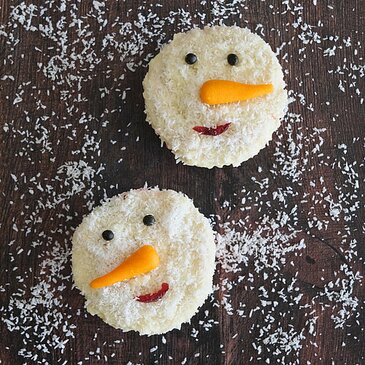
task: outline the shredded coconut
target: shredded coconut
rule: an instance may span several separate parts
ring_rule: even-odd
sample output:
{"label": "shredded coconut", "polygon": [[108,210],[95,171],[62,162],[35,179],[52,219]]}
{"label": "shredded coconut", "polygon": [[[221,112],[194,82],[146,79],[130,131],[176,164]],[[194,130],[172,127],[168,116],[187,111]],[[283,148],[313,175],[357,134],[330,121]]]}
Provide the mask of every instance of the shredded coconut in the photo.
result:
{"label": "shredded coconut", "polygon": [[[346,3],[321,4],[321,13],[317,1],[299,3],[293,0],[276,0],[259,2],[212,0],[199,2],[208,11],[196,11],[189,2],[166,10],[166,5],[143,3],[128,11],[124,2],[103,1],[75,2],[46,0],[41,2],[21,1],[4,8],[0,31],[3,47],[0,98],[3,105],[10,105],[12,113],[3,118],[0,132],[4,150],[9,152],[7,167],[2,170],[1,183],[8,188],[4,206],[10,220],[7,228],[2,222],[4,253],[7,257],[9,270],[1,274],[0,318],[4,336],[4,353],[17,354],[20,362],[37,364],[70,363],[68,356],[72,350],[75,363],[112,362],[123,357],[128,335],[109,335],[110,342],[104,341],[101,326],[93,324],[98,335],[79,332],[92,321],[83,308],[70,279],[70,243],[72,230],[81,220],[81,215],[88,212],[101,200],[122,191],[121,183],[106,184],[109,176],[130,171],[128,155],[139,153],[146,142],[143,123],[130,123],[130,112],[143,121],[142,105],[141,86],[134,83],[142,80],[147,64],[175,33],[206,25],[239,24],[259,34],[272,46],[284,70],[285,80],[289,86],[290,112],[256,167],[250,161],[232,173],[235,194],[216,198],[214,215],[217,232],[217,270],[215,292],[196,320],[189,327],[191,335],[191,357],[198,353],[195,343],[199,346],[200,363],[213,358],[209,346],[201,347],[201,340],[215,332],[222,321],[238,325],[226,339],[237,333],[232,351],[241,351],[241,356],[249,363],[299,364],[302,349],[312,352],[314,358],[305,365],[320,364],[322,327],[333,328],[341,337],[341,348],[354,356],[354,344],[361,343],[362,337],[352,335],[364,331],[360,316],[363,309],[363,260],[357,246],[362,244],[365,227],[362,223],[365,141],[360,129],[345,129],[350,117],[361,125],[361,116],[349,115],[364,103],[364,83],[363,32],[330,30]],[[161,356],[160,351],[149,352],[151,345],[142,353],[137,347],[133,359],[124,359],[128,365],[149,363],[152,355]],[[178,357],[164,354],[161,362],[189,364],[188,353]],[[152,346],[171,346],[176,336],[171,332]],[[323,262],[313,257],[311,249],[315,244],[323,249]],[[332,279],[322,278],[321,265],[328,269],[331,262]],[[75,338],[85,339],[81,353],[75,351]],[[308,277],[301,276],[303,264],[313,265]],[[327,74],[319,79],[326,87],[318,83],[318,75],[324,68]],[[157,150],[158,142],[150,140],[150,145]],[[309,83],[313,94],[307,92]],[[318,176],[319,165],[323,174]]]}

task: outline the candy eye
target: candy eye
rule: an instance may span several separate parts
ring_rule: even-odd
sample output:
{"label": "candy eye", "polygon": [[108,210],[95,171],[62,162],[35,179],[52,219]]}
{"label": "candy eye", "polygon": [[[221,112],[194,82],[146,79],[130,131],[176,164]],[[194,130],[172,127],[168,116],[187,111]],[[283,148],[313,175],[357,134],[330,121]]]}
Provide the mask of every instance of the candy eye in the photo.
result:
{"label": "candy eye", "polygon": [[114,233],[110,230],[106,230],[102,232],[102,236],[104,240],[109,241],[113,239],[114,237]]}
{"label": "candy eye", "polygon": [[143,217],[143,222],[146,226],[150,226],[154,224],[155,224],[155,219],[153,215],[147,215]]}
{"label": "candy eye", "polygon": [[235,54],[230,54],[227,56],[227,60],[230,65],[233,65],[231,66],[237,65],[239,60],[237,55]]}
{"label": "candy eye", "polygon": [[196,55],[192,53],[188,53],[185,58],[185,62],[190,65],[191,65],[197,62],[197,57]]}

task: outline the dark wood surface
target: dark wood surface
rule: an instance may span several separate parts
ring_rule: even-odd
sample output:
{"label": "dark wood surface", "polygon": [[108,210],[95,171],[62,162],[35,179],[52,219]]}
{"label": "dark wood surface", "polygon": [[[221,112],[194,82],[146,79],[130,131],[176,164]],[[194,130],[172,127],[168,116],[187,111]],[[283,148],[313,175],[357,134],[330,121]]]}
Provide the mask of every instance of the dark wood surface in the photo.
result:
{"label": "dark wood surface", "polygon": [[[128,364],[251,364],[355,365],[365,364],[364,327],[364,200],[365,116],[364,43],[365,5],[362,0],[285,2],[277,1],[224,2],[170,1],[158,6],[155,2],[129,1],[108,1],[106,7],[91,1],[67,3],[63,12],[62,2],[39,1],[25,18],[18,17],[22,5],[28,2],[1,0],[1,112],[0,177],[1,201],[0,300],[0,364],[78,364]],[[242,231],[251,236],[261,229],[268,245],[286,237],[276,250],[247,255],[248,263],[240,265],[240,274],[228,272],[218,265],[214,283],[220,287],[189,324],[162,336],[147,337],[115,330],[83,310],[84,299],[72,285],[70,262],[70,236],[84,215],[107,196],[142,186],[146,183],[185,192],[206,215],[212,215],[217,223],[245,220]],[[149,54],[155,55],[158,44],[170,40],[174,33],[192,27],[185,21],[190,15],[192,24],[200,26],[210,23],[239,24],[263,35],[274,50],[283,45],[278,54],[293,101],[290,105],[290,114],[267,147],[240,167],[208,170],[176,164],[172,153],[164,147],[145,120],[141,83],[145,74]],[[279,255],[277,266],[259,271],[256,266],[273,256]],[[221,303],[226,292],[235,314],[230,315]],[[151,36],[134,22],[144,16]],[[113,35],[115,42],[102,49],[106,34]],[[288,191],[284,203],[274,197],[282,190]],[[302,239],[306,247],[285,252],[283,248],[295,247]],[[225,278],[235,283],[232,289],[223,290]],[[136,52],[123,50],[123,45],[137,45]],[[126,66],[129,62],[140,65],[133,72]],[[53,74],[48,67],[54,60],[58,67]],[[201,322],[215,322],[207,332]],[[283,224],[280,217],[287,213],[288,223]],[[133,32],[122,26],[131,21]],[[80,20],[79,26],[71,26],[73,18]],[[56,344],[68,339],[61,350]],[[340,207],[337,219],[333,203]],[[224,232],[221,224],[216,224],[217,231]],[[344,321],[335,322],[343,313]],[[266,177],[267,187],[261,185]],[[241,307],[243,316],[236,313]]]}

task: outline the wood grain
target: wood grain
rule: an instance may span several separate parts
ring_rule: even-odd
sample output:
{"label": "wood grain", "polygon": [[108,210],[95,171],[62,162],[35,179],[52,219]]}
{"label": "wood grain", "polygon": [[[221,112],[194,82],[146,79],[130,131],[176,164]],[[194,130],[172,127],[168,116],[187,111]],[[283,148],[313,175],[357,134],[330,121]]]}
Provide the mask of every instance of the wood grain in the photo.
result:
{"label": "wood grain", "polygon": [[[58,84],[43,75],[36,64],[46,62],[57,50],[50,39],[19,26],[15,32],[21,41],[13,50],[4,37],[0,38],[1,56],[8,61],[1,66],[1,75],[13,75],[14,80],[2,80],[1,97],[2,125],[10,125],[11,132],[1,131],[0,155],[2,166],[0,173],[1,239],[1,286],[0,307],[7,318],[8,303],[14,292],[24,285],[30,288],[45,274],[40,265],[51,253],[54,242],[69,250],[71,233],[89,209],[86,204],[97,205],[104,197],[148,184],[186,192],[205,215],[218,214],[223,221],[244,218],[241,210],[234,207],[243,186],[253,191],[257,188],[251,177],[262,178],[258,165],[268,172],[275,163],[275,143],[289,139],[284,123],[270,144],[256,156],[238,168],[203,169],[176,164],[173,154],[165,147],[161,148],[159,139],[145,120],[141,83],[147,68],[140,67],[134,72],[126,72],[125,80],[117,80],[127,61],[102,59],[91,72],[87,65],[76,64],[76,70],[84,78],[91,77],[82,87],[83,102],[76,102],[79,92],[76,85]],[[332,313],[313,299],[328,282],[337,280],[341,265],[347,260],[339,232],[343,232],[345,224],[342,219],[324,230],[308,227],[308,218],[313,212],[311,202],[304,203],[300,201],[305,192],[312,197],[320,187],[309,184],[313,177],[324,176],[326,189],[336,196],[335,184],[342,186],[344,193],[351,193],[351,187],[339,170],[320,163],[316,156],[311,156],[311,165],[299,184],[278,176],[268,188],[268,196],[280,186],[291,186],[299,195],[288,198],[288,208],[299,206],[298,221],[307,247],[300,253],[289,253],[281,272],[279,281],[271,282],[257,277],[253,288],[239,286],[233,290],[231,300],[236,308],[245,302],[248,308],[259,306],[259,288],[274,289],[279,305],[273,313],[273,326],[292,327],[297,333],[303,330],[310,311],[317,317],[316,334],[303,339],[299,357],[293,352],[283,357],[273,355],[274,346],[263,348],[261,354],[252,346],[268,313],[260,310],[247,317],[231,316],[222,308],[207,301],[190,323],[165,335],[166,345],[162,343],[162,336],[147,337],[115,330],[97,318],[86,314],[83,309],[84,300],[78,291],[72,287],[71,278],[65,279],[66,289],[58,294],[65,305],[57,309],[76,326],[75,337],[71,338],[63,353],[55,348],[49,353],[38,352],[39,358],[50,364],[76,364],[79,360],[86,364],[126,364],[129,360],[134,364],[200,364],[213,365],[264,364],[268,357],[275,364],[364,364],[365,348],[362,338],[364,330],[363,287],[361,282],[355,289],[360,302],[357,315],[348,320],[344,328],[336,328],[331,318]],[[293,124],[293,135],[309,135],[313,128],[324,128],[324,152],[331,160],[341,159],[336,145],[344,143],[348,146],[347,156],[360,165],[365,154],[364,143],[353,143],[353,137],[365,139],[364,106],[350,89],[344,94],[338,88],[339,77],[328,72],[345,63],[359,62],[359,56],[355,57],[354,48],[364,56],[364,41],[365,8],[362,0],[351,0],[344,2],[319,1],[317,6],[306,0],[302,13],[305,23],[317,25],[320,20],[324,25],[318,29],[323,39],[320,45],[309,43],[305,61],[299,61],[298,50],[304,46],[298,35],[300,31],[291,25],[296,19],[295,12],[284,13],[286,5],[274,0],[272,9],[266,2],[251,2],[241,16],[233,15],[223,22],[228,25],[236,23],[254,30],[260,23],[264,27],[266,39],[275,50],[286,39],[291,44],[284,49],[289,55],[280,61],[287,72],[285,78],[289,90],[305,95],[306,103],[303,107],[298,101],[290,105],[290,112],[302,115],[302,122]],[[40,209],[38,203],[67,192],[59,170],[67,161],[87,160],[96,169],[102,165],[104,169],[93,177],[95,187],[85,180],[86,188],[48,209]],[[95,35],[95,49],[99,49],[105,34],[113,32],[112,23],[117,16],[123,21],[136,19],[144,2],[109,2],[105,16],[109,24],[100,31],[96,19],[89,20]],[[363,201],[365,171],[359,168],[359,195],[360,207],[351,221],[346,223],[357,242],[358,257],[351,262],[352,269],[364,275],[365,248],[363,242],[365,213]],[[9,332],[4,322],[0,320],[0,364],[37,363],[19,356],[18,351],[24,347],[24,336],[18,331]],[[153,9],[162,20],[172,10],[183,8],[193,13],[206,12],[206,23],[216,18],[212,1],[169,1]],[[279,286],[294,277],[303,296],[302,305],[294,306],[279,299]],[[352,46],[338,49],[334,57],[323,57],[323,50],[333,44],[323,37],[334,34],[352,39]],[[100,156],[93,151],[73,153],[84,144],[85,133],[100,141]],[[39,123],[49,130],[48,139],[52,152],[33,142],[45,132],[34,122],[45,114],[50,118]],[[252,206],[249,224],[255,225],[260,216],[274,212],[267,207],[260,208]],[[103,87],[110,89],[130,89],[124,103],[116,91],[104,98],[96,91]],[[52,185],[52,191],[39,191],[29,179],[40,173],[43,185]],[[0,2],[2,23],[8,23],[12,3],[5,1]],[[20,83],[27,83],[22,103],[13,105]],[[180,28],[176,25],[164,24],[167,42]],[[208,317],[218,322],[210,331],[205,331],[198,321],[206,321]],[[92,2],[85,1],[78,5],[79,17],[88,13]],[[215,282],[233,276],[218,267]],[[153,39],[145,48],[144,54],[155,53],[156,43]],[[315,216],[326,219],[326,209],[315,206]],[[256,274],[252,263],[243,269],[242,275]],[[20,247],[27,251],[38,240],[41,244],[31,249],[29,255],[17,254]],[[85,125],[78,122],[83,114],[93,116]],[[68,30],[69,42],[77,41],[77,33]],[[231,212],[222,207],[224,200],[234,204]],[[364,78],[358,77],[357,82],[364,95]],[[312,150],[316,144],[314,140],[301,153]],[[199,328],[197,339],[191,336],[192,328]],[[70,276],[71,268],[68,260],[64,273]],[[60,19],[62,14],[54,10],[53,19]],[[32,135],[22,137],[19,132],[31,131]],[[60,100],[65,89],[68,93],[67,100]],[[281,147],[290,156],[289,144]],[[30,300],[31,292],[25,292],[23,297]],[[26,122],[25,111],[32,121]],[[108,120],[107,128],[99,125]],[[69,122],[71,128],[60,128]],[[90,188],[93,196],[84,194]],[[155,346],[159,347],[154,353],[149,351]],[[216,296],[221,299],[223,294],[219,291]],[[15,184],[12,173],[19,179]],[[41,102],[46,108],[36,107]],[[307,108],[312,103],[314,112]],[[12,62],[6,57],[13,54]],[[105,110],[117,112],[107,114]],[[193,23],[200,24],[194,17]]]}

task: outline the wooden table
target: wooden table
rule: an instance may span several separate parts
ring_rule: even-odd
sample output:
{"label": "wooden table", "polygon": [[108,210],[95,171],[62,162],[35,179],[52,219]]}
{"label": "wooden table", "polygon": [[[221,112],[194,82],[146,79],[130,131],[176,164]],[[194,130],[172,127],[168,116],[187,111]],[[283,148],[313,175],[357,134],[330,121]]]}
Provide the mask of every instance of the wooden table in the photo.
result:
{"label": "wooden table", "polygon": [[[155,2],[94,1],[70,2],[1,2],[1,125],[1,245],[0,298],[1,364],[220,364],[328,364],[352,365],[365,363],[364,330],[364,201],[365,113],[364,52],[365,5],[362,0],[294,2],[273,0],[266,2],[171,1],[160,6]],[[224,236],[223,224],[241,219],[246,223],[239,230],[247,235],[236,238],[242,249],[250,248],[237,274],[218,266],[215,278],[216,291],[190,323],[163,336],[147,337],[115,330],[83,310],[84,299],[72,285],[70,258],[71,234],[85,214],[107,196],[142,186],[146,183],[185,192],[206,215],[213,215],[216,230]],[[262,35],[278,53],[292,101],[288,116],[267,147],[239,168],[205,169],[176,165],[173,154],[163,146],[145,119],[141,83],[146,72],[146,64],[160,44],[170,40],[175,32],[206,24],[219,22],[229,25],[236,23]]]}

